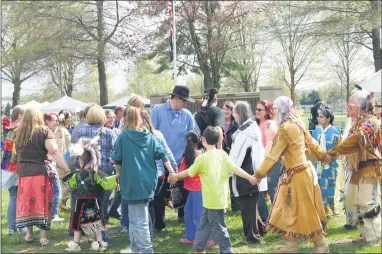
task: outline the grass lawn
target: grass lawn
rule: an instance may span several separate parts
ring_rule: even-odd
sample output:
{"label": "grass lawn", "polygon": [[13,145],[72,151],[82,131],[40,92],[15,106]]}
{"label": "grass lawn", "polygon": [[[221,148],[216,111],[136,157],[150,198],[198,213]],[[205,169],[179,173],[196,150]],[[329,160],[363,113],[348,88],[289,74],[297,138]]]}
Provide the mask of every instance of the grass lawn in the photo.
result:
{"label": "grass lawn", "polygon": [[[6,218],[8,201],[9,197],[7,191],[2,191],[2,217],[1,222],[2,226],[1,253],[63,253],[66,245],[72,238],[67,235],[68,221],[68,213],[60,213],[60,216],[65,218],[65,222],[53,222],[51,231],[47,234],[50,241],[49,246],[43,249],[39,246],[38,230],[34,228],[34,235],[35,239],[33,243],[28,244],[24,242],[24,234],[18,234],[11,236],[7,236],[7,225]],[[332,219],[329,224],[328,239],[330,247],[331,253],[381,253],[381,245],[347,244],[350,239],[356,238],[359,234],[358,230],[347,231],[342,227],[345,223],[345,219],[342,215]],[[268,253],[279,248],[283,245],[283,241],[275,234],[269,234],[262,238],[262,244],[256,245],[251,245],[243,243],[243,237],[241,219],[239,213],[233,213],[229,211],[226,217],[227,222],[234,252],[239,253]],[[179,244],[179,239],[184,237],[184,225],[174,221],[176,214],[174,211],[167,209],[166,214],[168,223],[164,231],[155,235],[153,245],[155,252],[172,253],[188,253],[192,250],[192,246]],[[119,221],[111,219],[113,225],[109,228],[110,234],[110,244],[107,253],[117,253],[128,246],[129,242],[128,234],[124,233],[120,233]],[[313,246],[313,243],[300,245],[300,252],[305,253],[309,252]],[[85,240],[81,245],[82,251],[84,253],[90,252],[90,242]],[[207,248],[207,252],[214,253],[219,252],[218,247]]]}

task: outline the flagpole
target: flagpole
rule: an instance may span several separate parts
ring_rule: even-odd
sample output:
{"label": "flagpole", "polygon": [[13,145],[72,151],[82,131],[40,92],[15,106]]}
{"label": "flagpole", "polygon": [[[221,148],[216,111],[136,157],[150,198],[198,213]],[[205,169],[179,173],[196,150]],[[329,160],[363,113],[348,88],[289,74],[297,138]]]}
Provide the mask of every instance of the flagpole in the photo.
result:
{"label": "flagpole", "polygon": [[173,63],[174,81],[174,85],[177,85],[176,79],[177,81],[177,76],[176,57],[176,31],[175,14],[175,2],[177,1],[173,1],[172,8],[173,8],[172,13],[173,21],[172,19],[173,25]]}

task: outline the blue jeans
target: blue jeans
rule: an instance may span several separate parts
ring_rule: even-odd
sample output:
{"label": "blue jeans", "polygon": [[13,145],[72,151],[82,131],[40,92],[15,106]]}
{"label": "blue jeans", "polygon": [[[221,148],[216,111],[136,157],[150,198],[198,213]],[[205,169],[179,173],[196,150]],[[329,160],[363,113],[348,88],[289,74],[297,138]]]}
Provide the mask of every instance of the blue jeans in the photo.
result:
{"label": "blue jeans", "polygon": [[259,192],[258,199],[258,206],[259,214],[263,222],[266,223],[269,215],[269,213],[267,205],[265,198],[265,191],[261,192]]}
{"label": "blue jeans", "polygon": [[60,181],[58,178],[58,176],[57,176],[52,179],[53,191],[52,208],[52,217],[58,216],[58,211],[59,203],[61,199],[61,188]]}
{"label": "blue jeans", "polygon": [[129,213],[128,204],[124,204],[122,201],[121,206],[121,228],[125,228],[129,229]]}
{"label": "blue jeans", "polygon": [[119,214],[118,209],[121,205],[121,202],[122,196],[120,191],[116,190],[114,194],[114,197],[112,201],[110,209],[108,214],[110,218],[111,217],[120,217],[121,215]]}
{"label": "blue jeans", "polygon": [[100,205],[102,207],[100,207],[103,219],[105,224],[108,224],[109,222],[109,216],[108,212],[109,204],[109,200],[112,193],[112,190],[102,190],[102,192],[100,196],[100,201],[99,199]]}
{"label": "blue jeans", "polygon": [[7,218],[8,228],[11,229],[16,230],[16,209],[17,191],[17,186],[14,186],[8,189],[10,197],[9,202],[7,214]]}
{"label": "blue jeans", "polygon": [[194,250],[200,252],[204,251],[208,241],[210,239],[211,233],[217,241],[219,245],[220,253],[233,253],[231,245],[230,237],[228,232],[225,220],[225,213],[224,209],[216,210],[208,209],[204,208],[200,221],[200,224],[198,229],[196,235],[193,247]]}
{"label": "blue jeans", "polygon": [[148,208],[149,206],[149,202],[143,202],[133,204],[128,204],[129,216],[129,226],[130,246],[131,250],[135,253],[153,253],[152,243],[150,238],[149,217],[149,212]]}
{"label": "blue jeans", "polygon": [[200,219],[203,212],[202,195],[201,191],[196,192],[190,191],[187,200],[184,210],[185,228],[186,234],[186,238],[189,240],[194,240],[195,238],[196,232],[200,224]]}

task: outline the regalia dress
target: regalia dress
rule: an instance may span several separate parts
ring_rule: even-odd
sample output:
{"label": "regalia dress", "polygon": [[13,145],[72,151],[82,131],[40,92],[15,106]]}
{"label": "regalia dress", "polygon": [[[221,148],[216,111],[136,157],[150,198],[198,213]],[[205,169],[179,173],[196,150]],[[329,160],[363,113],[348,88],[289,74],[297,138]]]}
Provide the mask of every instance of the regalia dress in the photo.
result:
{"label": "regalia dress", "polygon": [[352,224],[354,225],[358,223],[363,240],[369,243],[379,242],[381,239],[381,166],[380,162],[381,158],[381,127],[378,119],[374,116],[365,114],[354,122],[347,138],[329,151],[328,154],[334,159],[341,155],[345,155],[346,165],[353,172],[350,177],[350,181],[346,189],[347,208],[346,206],[347,215],[352,217]]}
{"label": "regalia dress", "polygon": [[[338,165],[337,161],[335,160],[328,165],[324,165],[321,161],[316,163],[316,167],[318,176],[318,180],[320,187],[324,206],[333,205],[334,203]],[[341,134],[339,130],[330,124],[328,127],[324,129],[320,126],[313,131],[312,136],[319,144],[323,151],[328,151],[336,145],[341,141]]]}
{"label": "regalia dress", "polygon": [[306,152],[310,153],[319,160],[323,161],[326,155],[312,138],[309,132],[294,120],[288,120],[280,126],[275,138],[270,152],[257,171],[254,176],[260,179],[267,175],[282,156],[285,167],[279,181],[279,185],[273,207],[270,214],[267,230],[278,233],[286,240],[293,241],[317,241],[322,235],[326,235],[327,222],[321,195],[320,187],[319,187],[315,170],[312,165],[307,159]]}
{"label": "regalia dress", "polygon": [[95,236],[97,232],[104,231],[105,227],[99,204],[99,197],[102,190],[114,190],[117,186],[116,177],[115,175],[111,176],[102,175],[102,172],[96,171],[92,172],[85,170],[76,170],[65,177],[63,181],[68,181],[68,184],[75,194],[76,199],[75,206],[72,218],[70,222],[70,229],[74,231],[78,231],[82,230],[86,235]]}

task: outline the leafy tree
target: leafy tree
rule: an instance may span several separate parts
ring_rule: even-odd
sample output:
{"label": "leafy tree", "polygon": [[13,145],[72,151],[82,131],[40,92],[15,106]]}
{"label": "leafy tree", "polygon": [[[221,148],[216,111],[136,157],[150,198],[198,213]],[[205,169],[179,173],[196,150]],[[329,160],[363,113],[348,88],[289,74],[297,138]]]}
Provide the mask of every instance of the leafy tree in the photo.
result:
{"label": "leafy tree", "polygon": [[264,6],[264,11],[268,17],[274,38],[278,42],[282,48],[282,57],[276,58],[278,63],[282,66],[284,82],[289,89],[291,99],[295,102],[295,91],[296,87],[303,77],[310,65],[316,57],[318,53],[317,48],[318,40],[313,36],[311,24],[318,18],[314,13],[306,13],[305,8],[310,3],[306,2],[287,1],[289,2],[272,2]]}
{"label": "leafy tree", "polygon": [[[240,1],[232,1],[228,2],[220,1],[184,1],[179,1],[176,12],[177,26],[177,39],[176,43],[178,52],[176,61],[179,65],[177,67],[178,71],[177,75],[182,74],[186,74],[190,71],[203,75],[204,81],[204,88],[215,87],[220,89],[221,81],[222,66],[230,47],[233,36],[240,28],[237,24],[240,22],[240,18],[248,13],[236,14],[238,7],[244,3]],[[157,61],[160,65],[157,71],[158,73],[165,70],[171,69],[168,47],[168,40],[162,40],[156,46],[153,52],[149,55],[150,59],[157,57]],[[153,36],[155,39],[160,38],[168,38],[166,35],[170,29],[170,21],[164,23]],[[168,2],[163,2],[165,7]]]}
{"label": "leafy tree", "polygon": [[339,36],[348,36],[351,42],[359,44],[372,51],[373,55],[375,72],[379,71],[382,67],[381,31],[381,19],[382,5],[380,0],[370,0],[366,1],[315,1],[310,7],[310,12],[321,13],[323,17],[320,21],[320,29],[316,32],[321,36],[331,38]]}
{"label": "leafy tree", "polygon": [[4,112],[5,116],[10,116],[11,110],[12,108],[9,102],[6,104],[5,110],[4,108]]}
{"label": "leafy tree", "polygon": [[335,66],[335,71],[337,75],[341,85],[345,88],[346,94],[346,103],[350,97],[351,83],[354,82],[354,78],[353,74],[356,67],[355,63],[355,59],[360,48],[360,45],[350,41],[351,36],[348,34],[345,35],[339,36],[339,39],[336,43],[336,52],[339,58],[338,62]]}
{"label": "leafy tree", "polygon": [[130,78],[128,78],[128,88],[122,94],[129,94],[134,93],[144,97],[147,97],[152,94],[161,94],[171,92],[173,87],[173,82],[172,77],[169,71],[159,74],[155,74],[155,69],[156,65],[149,61],[142,58],[133,69],[132,71],[134,75]]}
{"label": "leafy tree", "polygon": [[302,94],[301,98],[299,100],[300,104],[303,105],[310,105],[314,104],[317,100],[321,100],[321,97],[318,91],[314,90],[310,90],[312,91],[304,91]]}
{"label": "leafy tree", "polygon": [[307,98],[310,103],[310,104],[314,104],[316,101],[321,100],[321,98],[319,94],[316,90],[313,89],[308,95]]}
{"label": "leafy tree", "polygon": [[110,2],[102,0],[96,1],[51,2],[45,1],[34,4],[37,6],[34,10],[39,17],[51,17],[57,20],[63,20],[69,22],[72,26],[76,28],[76,34],[80,37],[76,40],[88,42],[92,47],[82,55],[88,56],[97,65],[100,101],[101,106],[107,104],[109,97],[108,92],[106,64],[110,59],[111,52],[107,47],[108,45],[112,46],[118,50],[123,50],[123,54],[118,54],[119,56],[124,55],[128,55],[137,51],[134,47],[139,48],[139,43],[132,43],[131,35],[126,36],[126,30],[122,32],[121,27],[125,26],[125,29],[133,30],[135,26],[129,26],[131,20],[140,15],[136,8],[134,3],[126,3],[124,8],[120,8],[120,1]]}
{"label": "leafy tree", "polygon": [[[91,74],[84,78],[84,81],[82,85],[78,87],[74,92],[73,90],[73,98],[87,103],[96,103],[100,105],[101,105],[100,100],[100,88],[98,84],[98,72],[95,71],[97,67],[96,66],[92,66],[88,68],[91,73]],[[108,88],[108,97],[112,102],[115,98],[114,91],[110,88]],[[106,78],[110,79],[113,75],[110,73],[108,73]]]}
{"label": "leafy tree", "polygon": [[13,84],[14,88],[12,99],[12,108],[20,103],[20,98],[21,84],[37,74],[44,68],[43,61],[49,54],[49,39],[52,35],[53,31],[48,29],[48,19],[44,22],[38,22],[32,18],[31,13],[22,11],[21,5],[10,2],[4,2],[2,5],[2,29],[1,38],[2,60],[1,68],[2,74],[2,79]]}
{"label": "leafy tree", "polygon": [[266,45],[264,35],[264,17],[259,12],[256,16],[248,15],[244,15],[247,10],[254,8],[254,5],[259,3],[253,2],[247,2],[238,7],[237,12],[242,17],[238,27],[240,28],[237,33],[234,34],[234,38],[232,41],[232,47],[227,53],[227,58],[223,63],[223,73],[231,80],[230,85],[236,85],[241,90],[247,92],[251,91],[255,92],[257,90],[260,73],[266,51],[268,46]]}
{"label": "leafy tree", "polygon": [[308,100],[308,94],[305,90],[302,94],[301,99],[300,97],[299,103],[302,105],[309,105]]}

